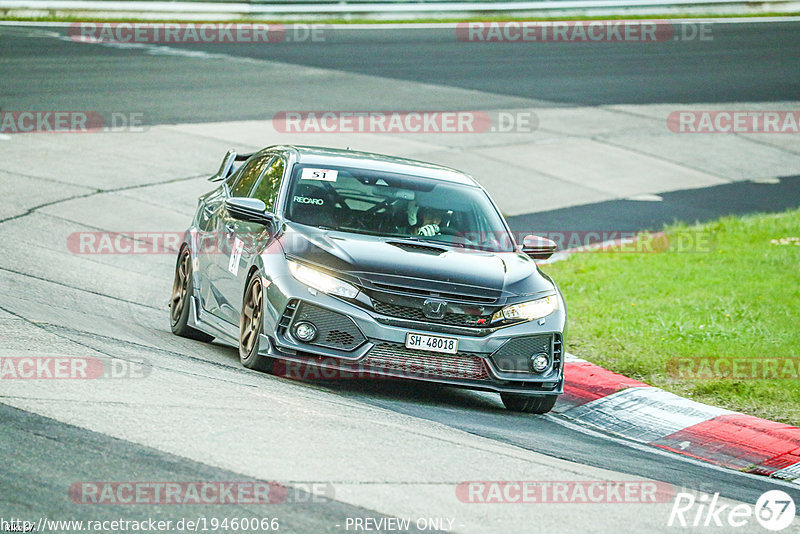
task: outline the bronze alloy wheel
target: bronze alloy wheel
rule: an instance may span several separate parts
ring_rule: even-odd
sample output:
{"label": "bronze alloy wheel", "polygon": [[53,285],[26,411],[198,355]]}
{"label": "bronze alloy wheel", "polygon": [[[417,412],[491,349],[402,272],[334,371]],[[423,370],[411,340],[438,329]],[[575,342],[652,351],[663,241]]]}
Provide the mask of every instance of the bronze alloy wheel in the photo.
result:
{"label": "bronze alloy wheel", "polygon": [[257,344],[257,340],[261,325],[262,307],[261,301],[262,297],[262,285],[257,275],[252,281],[245,296],[240,325],[240,347],[245,355],[250,355],[253,351],[254,346]]}
{"label": "bronze alloy wheel", "polygon": [[171,320],[173,325],[177,324],[181,316],[186,303],[187,295],[191,271],[191,257],[187,249],[180,256],[176,269],[173,286],[170,306],[171,310]]}
{"label": "bronze alloy wheel", "polygon": [[240,321],[239,346],[239,352],[241,363],[247,368],[264,371],[271,371],[272,359],[259,354],[259,336],[262,330],[263,318],[263,284],[260,276],[257,274],[252,276],[247,286],[244,297]]}
{"label": "bronze alloy wheel", "polygon": [[188,320],[191,307],[189,303],[193,294],[192,271],[192,257],[188,248],[184,248],[179,255],[176,267],[170,302],[170,317],[171,329],[174,334],[184,337],[206,342],[212,341],[214,337],[189,326]]}

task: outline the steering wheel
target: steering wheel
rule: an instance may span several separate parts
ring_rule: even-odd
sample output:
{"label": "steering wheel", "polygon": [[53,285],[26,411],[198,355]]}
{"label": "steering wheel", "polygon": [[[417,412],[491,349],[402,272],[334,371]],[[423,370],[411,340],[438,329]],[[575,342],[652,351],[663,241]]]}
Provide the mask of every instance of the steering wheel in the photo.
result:
{"label": "steering wheel", "polygon": [[375,214],[383,208],[388,208],[398,199],[389,199],[387,198],[362,213],[365,215],[371,215]]}
{"label": "steering wheel", "polygon": [[347,219],[347,225],[357,229],[368,230],[369,229],[363,216],[358,214],[353,210],[348,207],[347,208],[349,212]]}

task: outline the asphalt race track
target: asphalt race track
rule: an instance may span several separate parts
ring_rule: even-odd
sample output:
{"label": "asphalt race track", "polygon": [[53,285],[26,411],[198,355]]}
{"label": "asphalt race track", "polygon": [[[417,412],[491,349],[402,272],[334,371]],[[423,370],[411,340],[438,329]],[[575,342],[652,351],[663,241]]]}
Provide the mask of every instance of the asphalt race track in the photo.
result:
{"label": "asphalt race track", "polygon": [[[455,29],[367,30],[330,29],[322,33],[323,41],[280,42],[267,45],[241,43],[177,44],[168,47],[282,63],[286,68],[276,76],[243,61],[206,70],[201,62],[183,61],[163,71],[147,59],[122,49],[98,52],[86,47],[67,46],[57,40],[34,37],[20,29],[4,28],[3,51],[3,108],[38,109],[46,102],[61,110],[89,104],[98,111],[144,110],[148,124],[266,119],[288,107],[296,109],[345,109],[417,109],[437,102],[437,109],[497,109],[533,100],[570,105],[760,102],[795,101],[798,93],[796,75],[800,62],[800,40],[796,23],[775,23],[714,24],[711,41],[692,40],[649,43],[464,43],[455,38]],[[295,65],[477,91],[487,95],[487,99],[438,102],[429,94],[342,89],[337,79],[319,85],[292,73]],[[41,78],[44,72],[53,75],[48,81]],[[50,30],[66,35],[64,28]],[[56,79],[60,90],[52,91]]]}
{"label": "asphalt race track", "polygon": [[[185,229],[224,152],[231,146],[247,152],[279,141],[345,146],[425,159],[464,168],[484,184],[517,230],[652,229],[672,220],[706,220],[720,214],[783,210],[800,204],[800,145],[797,134],[675,135],[665,125],[665,117],[674,110],[796,110],[800,85],[800,22],[712,24],[714,40],[658,43],[462,43],[444,28],[328,30],[326,41],[249,44],[104,45],[72,42],[63,27],[0,25],[0,110],[92,110],[104,116],[133,117],[142,124],[93,134],[0,134],[0,357],[35,355],[89,356],[117,366],[120,376],[91,380],[0,380],[0,518],[67,520],[277,518],[285,532],[347,532],[352,518],[412,518],[412,528],[464,532],[678,532],[694,530],[667,525],[672,503],[628,504],[489,505],[459,502],[455,487],[467,480],[610,481],[653,480],[751,505],[768,489],[783,489],[800,505],[800,486],[722,469],[606,435],[557,414],[527,416],[506,412],[496,395],[411,383],[288,380],[242,369],[235,347],[191,341],[170,334],[167,305],[175,261],[173,254],[80,254],[66,243],[78,232],[177,232]],[[479,110],[535,113],[539,126],[529,131],[473,134],[281,133],[271,121],[276,113],[289,110]],[[287,490],[285,502],[272,505],[77,505],[69,491],[73,485],[94,481],[275,481]]]}

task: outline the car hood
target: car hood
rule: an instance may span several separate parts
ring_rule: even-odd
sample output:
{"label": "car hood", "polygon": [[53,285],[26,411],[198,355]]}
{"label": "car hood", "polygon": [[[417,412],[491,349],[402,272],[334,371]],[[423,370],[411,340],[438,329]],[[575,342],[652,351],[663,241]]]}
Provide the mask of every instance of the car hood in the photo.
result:
{"label": "car hood", "polygon": [[440,244],[327,230],[287,222],[281,240],[287,256],[338,272],[345,278],[367,286],[377,283],[447,293],[456,293],[486,298],[502,298],[542,294],[555,290],[552,282],[541,273],[533,260],[523,254],[514,252],[496,253],[463,249]]}

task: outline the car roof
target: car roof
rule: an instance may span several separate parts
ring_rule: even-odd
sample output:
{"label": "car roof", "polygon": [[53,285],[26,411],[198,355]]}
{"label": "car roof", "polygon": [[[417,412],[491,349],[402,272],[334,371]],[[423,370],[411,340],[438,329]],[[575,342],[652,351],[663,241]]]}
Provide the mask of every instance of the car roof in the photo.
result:
{"label": "car roof", "polygon": [[296,145],[269,146],[266,150],[283,150],[293,152],[298,163],[325,166],[336,166],[378,170],[383,171],[429,178],[473,186],[479,186],[475,180],[466,173],[447,167],[420,161],[375,153],[323,147]]}

